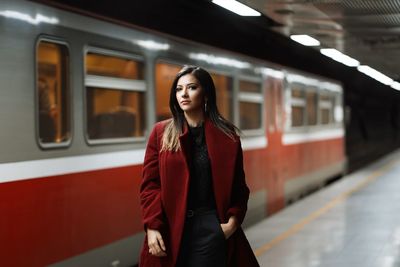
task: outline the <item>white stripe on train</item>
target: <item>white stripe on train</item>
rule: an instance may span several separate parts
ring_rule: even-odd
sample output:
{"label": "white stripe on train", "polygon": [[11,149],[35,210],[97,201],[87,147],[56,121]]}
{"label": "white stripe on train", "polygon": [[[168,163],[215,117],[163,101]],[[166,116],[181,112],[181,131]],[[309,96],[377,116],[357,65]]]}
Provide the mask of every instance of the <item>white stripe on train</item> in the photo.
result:
{"label": "white stripe on train", "polygon": [[[0,164],[0,183],[53,176],[90,171],[120,167],[138,165],[143,163],[145,151],[144,149],[140,149],[136,150],[124,151],[105,153],[54,158],[6,163]],[[266,147],[266,137],[251,137],[243,141],[243,149],[253,149]]]}
{"label": "white stripe on train", "polygon": [[316,131],[314,130],[310,132],[306,132],[296,133],[297,132],[289,133],[284,133],[282,136],[282,141],[283,145],[290,145],[302,143],[319,141],[331,139],[342,138],[344,137],[344,129],[324,129],[326,130],[322,130]]}
{"label": "white stripe on train", "polygon": [[[144,149],[137,149],[139,150],[124,151],[96,154],[35,160],[0,164],[0,183],[53,176],[74,173],[128,166],[132,166],[142,164],[145,151]],[[334,129],[321,131],[314,133],[285,133],[282,138],[283,144],[287,145],[292,144],[330,139],[343,137],[344,133],[343,129]],[[263,136],[259,137],[249,137],[242,140],[243,150],[247,150],[258,149],[267,147],[267,139]]]}

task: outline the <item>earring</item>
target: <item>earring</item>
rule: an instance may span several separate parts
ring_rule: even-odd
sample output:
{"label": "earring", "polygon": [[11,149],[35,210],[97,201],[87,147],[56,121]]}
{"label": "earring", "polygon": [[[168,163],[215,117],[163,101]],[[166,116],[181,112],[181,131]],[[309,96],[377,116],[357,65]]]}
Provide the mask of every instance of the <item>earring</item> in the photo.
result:
{"label": "earring", "polygon": [[205,101],[205,106],[204,109],[206,113],[207,111],[207,101]]}

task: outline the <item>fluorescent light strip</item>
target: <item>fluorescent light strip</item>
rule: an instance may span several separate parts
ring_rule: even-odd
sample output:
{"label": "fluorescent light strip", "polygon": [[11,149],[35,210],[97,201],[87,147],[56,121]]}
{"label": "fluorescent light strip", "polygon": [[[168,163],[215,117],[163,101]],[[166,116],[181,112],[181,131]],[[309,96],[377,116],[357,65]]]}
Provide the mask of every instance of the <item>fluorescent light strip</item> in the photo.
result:
{"label": "fluorescent light strip", "polygon": [[237,1],[233,0],[213,0],[212,2],[239,15],[244,16],[261,16],[261,13]]}
{"label": "fluorescent light strip", "polygon": [[360,65],[360,62],[355,59],[348,56],[335,49],[329,48],[325,49],[320,49],[320,53],[328,57],[332,58],[332,59],[341,63],[348,66],[352,67],[356,67]]}
{"label": "fluorescent light strip", "polygon": [[393,82],[391,85],[392,88],[396,90],[400,90],[400,83],[398,82]]}
{"label": "fluorescent light strip", "polygon": [[366,65],[362,65],[357,68],[360,72],[361,72],[382,83],[386,85],[392,85],[393,83],[393,79],[374,69]]}
{"label": "fluorescent light strip", "polygon": [[303,45],[308,46],[319,46],[320,44],[320,42],[316,39],[308,35],[291,35],[290,38],[295,41]]}

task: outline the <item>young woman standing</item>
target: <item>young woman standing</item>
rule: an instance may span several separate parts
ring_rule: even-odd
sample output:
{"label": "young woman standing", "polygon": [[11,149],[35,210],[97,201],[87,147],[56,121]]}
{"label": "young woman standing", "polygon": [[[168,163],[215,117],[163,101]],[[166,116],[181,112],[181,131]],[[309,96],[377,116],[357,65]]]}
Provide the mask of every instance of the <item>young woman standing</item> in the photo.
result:
{"label": "young woman standing", "polygon": [[247,267],[259,266],[243,231],[240,226],[246,213],[249,190],[246,184],[243,168],[243,159],[240,139],[237,133],[238,129],[219,114],[216,104],[216,95],[214,83],[209,73],[200,67],[186,65],[177,75],[171,88],[169,103],[173,118],[156,124],[150,136],[146,151],[140,195],[144,226],[146,234],[140,260],[140,267],[174,267],[217,267],[230,266]]}

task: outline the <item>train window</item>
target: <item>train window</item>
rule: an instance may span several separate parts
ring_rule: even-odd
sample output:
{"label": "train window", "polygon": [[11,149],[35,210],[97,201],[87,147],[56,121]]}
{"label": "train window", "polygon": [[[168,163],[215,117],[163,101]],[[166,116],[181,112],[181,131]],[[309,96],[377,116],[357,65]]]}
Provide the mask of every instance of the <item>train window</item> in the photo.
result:
{"label": "train window", "polygon": [[316,125],[317,123],[317,93],[313,91],[308,91],[306,92],[307,110],[307,125]]}
{"label": "train window", "polygon": [[163,63],[160,62],[156,64],[155,70],[156,69],[155,73],[156,103],[156,120],[159,121],[171,118],[171,115],[169,107],[169,100],[170,90],[174,79],[176,75],[180,70],[183,67],[175,64]]}
{"label": "train window", "polygon": [[217,106],[220,113],[223,117],[231,121],[233,121],[233,107],[232,102],[233,104],[232,91],[233,83],[232,78],[224,75],[214,73],[210,73],[214,82],[216,90],[216,94]]}
{"label": "train window", "polygon": [[293,127],[302,126],[305,124],[305,113],[306,103],[304,97],[304,91],[299,88],[292,88],[291,93],[291,124]]}
{"label": "train window", "polygon": [[333,112],[334,100],[333,96],[326,94],[321,94],[320,97],[320,102],[319,104],[320,110],[321,124],[328,124],[332,122],[333,120]]}
{"label": "train window", "polygon": [[110,77],[123,78],[137,80],[144,80],[143,66],[139,67],[138,65],[143,64],[130,59],[129,59],[92,53],[88,52],[86,59],[86,70],[88,75],[94,75]]}
{"label": "train window", "polygon": [[261,87],[259,83],[252,82],[248,81],[240,81],[240,91],[243,92],[260,93],[261,93]]}
{"label": "train window", "polygon": [[38,130],[39,142],[42,147],[48,147],[60,145],[63,146],[71,139],[70,110],[69,88],[68,79],[68,67],[69,55],[67,46],[61,43],[47,40],[40,40],[37,45],[37,57],[36,61],[37,81],[38,117]]}
{"label": "train window", "polygon": [[120,55],[116,52],[108,52],[111,54],[105,54],[94,52],[88,52],[85,59],[86,65],[86,78],[85,76],[86,97],[87,133],[89,140],[98,140],[103,142],[120,141],[128,141],[134,138],[143,137],[145,129],[145,97],[146,85],[144,79],[144,63],[125,55]]}
{"label": "train window", "polygon": [[261,90],[261,84],[257,82],[245,81],[240,80],[239,83],[239,99],[240,103],[239,108],[239,114],[240,118],[239,123],[241,130],[256,130],[262,128],[262,104],[264,99]]}

